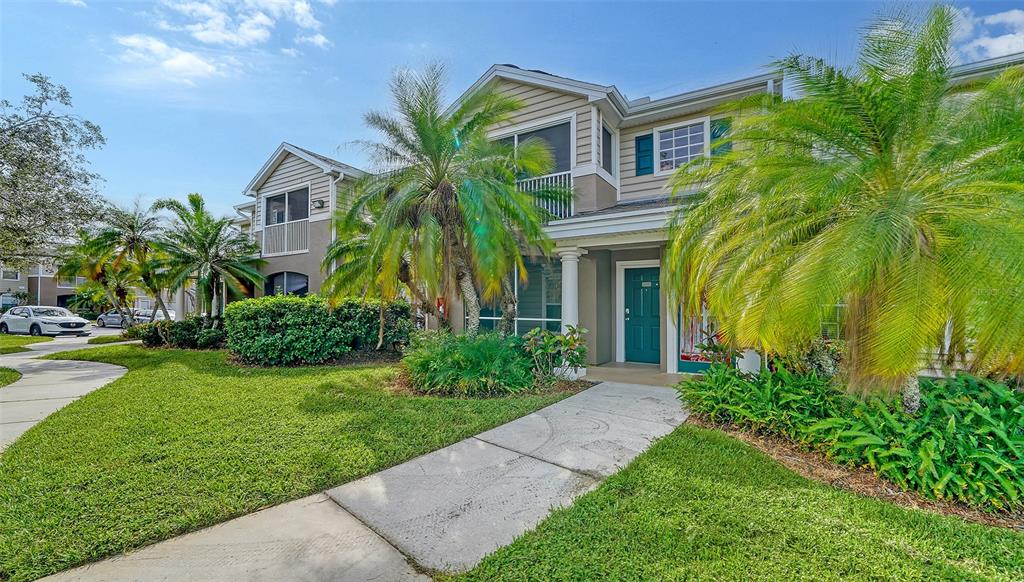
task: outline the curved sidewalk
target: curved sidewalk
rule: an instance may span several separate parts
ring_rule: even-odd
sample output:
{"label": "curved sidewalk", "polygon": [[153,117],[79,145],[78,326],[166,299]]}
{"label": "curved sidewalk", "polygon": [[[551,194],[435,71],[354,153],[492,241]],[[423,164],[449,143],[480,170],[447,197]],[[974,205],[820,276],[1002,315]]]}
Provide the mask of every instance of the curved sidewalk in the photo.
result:
{"label": "curved sidewalk", "polygon": [[30,351],[11,354],[0,355],[0,367],[15,369],[23,375],[20,379],[0,389],[0,450],[4,449],[31,427],[66,405],[124,375],[127,370],[122,367],[103,363],[62,360],[37,359],[43,355],[99,346],[86,344],[88,338],[71,338],[56,338],[52,341],[27,346]]}
{"label": "curved sidewalk", "polygon": [[104,582],[108,581],[163,582],[178,580],[229,581],[429,581],[430,573],[467,571],[488,554],[535,527],[555,508],[567,506],[647,449],[651,443],[684,422],[688,414],[670,388],[605,382],[512,422],[393,467],[321,493],[270,508],[46,578],[52,582]]}

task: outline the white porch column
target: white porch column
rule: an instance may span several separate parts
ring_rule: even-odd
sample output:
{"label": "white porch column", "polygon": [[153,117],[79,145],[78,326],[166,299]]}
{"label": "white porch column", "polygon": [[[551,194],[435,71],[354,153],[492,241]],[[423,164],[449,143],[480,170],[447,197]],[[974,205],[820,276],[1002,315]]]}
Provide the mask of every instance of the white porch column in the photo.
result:
{"label": "white porch column", "polygon": [[174,319],[179,321],[185,319],[185,307],[186,303],[184,285],[183,285],[175,292],[174,299],[174,307],[175,315]]}
{"label": "white porch column", "polygon": [[579,258],[585,252],[573,246],[572,248],[555,249],[561,260],[561,290],[562,294],[561,317],[561,326],[562,332],[566,332],[568,325],[579,326],[579,303],[578,280]]}

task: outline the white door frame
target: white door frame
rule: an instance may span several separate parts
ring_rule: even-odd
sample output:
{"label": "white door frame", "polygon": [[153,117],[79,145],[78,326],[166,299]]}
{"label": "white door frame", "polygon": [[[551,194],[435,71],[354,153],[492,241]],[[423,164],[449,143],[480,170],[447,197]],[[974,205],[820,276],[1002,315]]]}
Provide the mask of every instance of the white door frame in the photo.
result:
{"label": "white door frame", "polygon": [[[625,301],[624,282],[626,269],[637,268],[650,268],[655,267],[662,268],[660,259],[645,260],[615,261],[615,268],[616,277],[615,290],[616,320],[616,362],[625,362],[624,333],[624,323]],[[674,332],[675,326],[671,317],[664,317],[665,324],[666,340],[671,337],[670,332]],[[671,341],[667,341],[666,346],[671,348]]]}

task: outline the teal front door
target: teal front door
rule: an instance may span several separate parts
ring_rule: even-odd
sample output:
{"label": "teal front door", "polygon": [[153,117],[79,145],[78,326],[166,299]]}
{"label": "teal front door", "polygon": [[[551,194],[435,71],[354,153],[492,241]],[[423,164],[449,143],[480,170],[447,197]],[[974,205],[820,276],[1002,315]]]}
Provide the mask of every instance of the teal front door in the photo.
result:
{"label": "teal front door", "polygon": [[629,268],[625,269],[624,310],[624,336],[625,360],[632,362],[660,363],[660,301],[659,268]]}

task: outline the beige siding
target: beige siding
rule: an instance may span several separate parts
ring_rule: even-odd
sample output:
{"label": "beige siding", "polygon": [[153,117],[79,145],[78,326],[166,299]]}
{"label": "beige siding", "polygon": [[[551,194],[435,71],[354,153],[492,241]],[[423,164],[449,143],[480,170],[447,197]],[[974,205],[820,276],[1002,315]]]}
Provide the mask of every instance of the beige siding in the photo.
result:
{"label": "beige siding", "polygon": [[[668,195],[670,192],[666,185],[671,174],[657,175],[657,160],[655,160],[655,173],[642,176],[635,176],[635,138],[640,135],[651,134],[656,127],[668,126],[684,121],[697,119],[709,115],[705,113],[689,113],[684,116],[662,120],[634,127],[620,129],[620,200],[635,200]],[[710,115],[712,119],[722,117],[718,115]]]}
{"label": "beige siding", "polygon": [[500,80],[497,88],[499,92],[513,97],[523,102],[523,108],[516,112],[508,123],[499,125],[492,129],[492,133],[500,133],[503,127],[526,125],[548,118],[572,113],[576,114],[576,164],[591,163],[591,106],[584,97],[564,93],[550,89],[504,80]]}
{"label": "beige siding", "polygon": [[[330,209],[330,176],[324,173],[322,169],[292,154],[288,153],[257,191],[260,196],[276,194],[303,187],[309,182],[310,188],[310,221],[329,219]],[[262,225],[262,215],[265,210],[263,202],[261,198],[256,205],[256,224]],[[323,210],[312,208],[312,202],[319,199],[325,201]]]}

